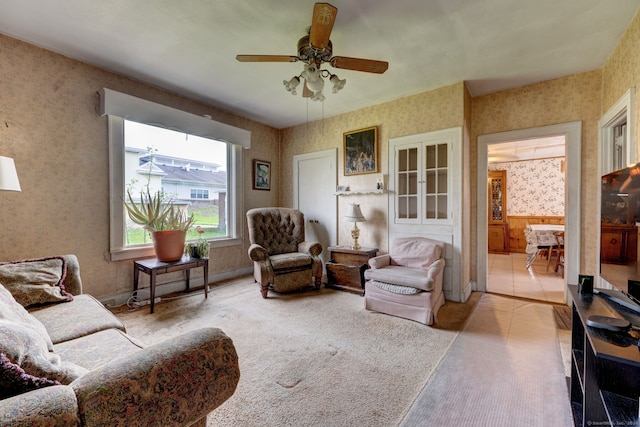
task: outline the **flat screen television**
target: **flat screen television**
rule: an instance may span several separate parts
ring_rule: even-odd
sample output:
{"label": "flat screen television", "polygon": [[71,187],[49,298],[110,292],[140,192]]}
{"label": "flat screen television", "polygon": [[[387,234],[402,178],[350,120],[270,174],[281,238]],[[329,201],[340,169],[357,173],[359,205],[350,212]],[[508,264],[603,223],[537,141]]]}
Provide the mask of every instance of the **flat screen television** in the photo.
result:
{"label": "flat screen television", "polygon": [[638,272],[638,223],[640,223],[640,163],[603,175],[601,181],[601,219],[600,242],[600,267],[601,277],[608,282],[621,290],[626,291],[628,279],[636,280],[640,279]]}

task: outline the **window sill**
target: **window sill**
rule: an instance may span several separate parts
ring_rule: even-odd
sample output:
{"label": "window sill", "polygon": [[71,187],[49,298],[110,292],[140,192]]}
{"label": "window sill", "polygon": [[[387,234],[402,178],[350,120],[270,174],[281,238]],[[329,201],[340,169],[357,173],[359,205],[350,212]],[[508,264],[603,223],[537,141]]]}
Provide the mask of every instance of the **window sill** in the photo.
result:
{"label": "window sill", "polygon": [[[155,252],[153,247],[150,243],[150,245],[127,248],[116,249],[110,250],[110,261],[119,261],[155,257]],[[216,240],[210,240],[210,245],[212,249],[217,248],[242,245],[242,239],[238,238],[228,238],[230,239]]]}

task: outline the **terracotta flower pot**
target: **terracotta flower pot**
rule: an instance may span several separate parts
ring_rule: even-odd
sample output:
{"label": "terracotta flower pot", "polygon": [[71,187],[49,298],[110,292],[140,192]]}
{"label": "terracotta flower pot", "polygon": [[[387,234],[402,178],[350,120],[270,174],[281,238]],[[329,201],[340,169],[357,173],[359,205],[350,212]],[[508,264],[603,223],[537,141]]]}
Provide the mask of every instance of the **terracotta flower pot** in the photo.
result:
{"label": "terracotta flower pot", "polygon": [[181,259],[184,251],[185,241],[187,232],[184,230],[166,230],[164,231],[156,231],[151,233],[153,239],[156,256],[160,261],[167,262],[176,261]]}

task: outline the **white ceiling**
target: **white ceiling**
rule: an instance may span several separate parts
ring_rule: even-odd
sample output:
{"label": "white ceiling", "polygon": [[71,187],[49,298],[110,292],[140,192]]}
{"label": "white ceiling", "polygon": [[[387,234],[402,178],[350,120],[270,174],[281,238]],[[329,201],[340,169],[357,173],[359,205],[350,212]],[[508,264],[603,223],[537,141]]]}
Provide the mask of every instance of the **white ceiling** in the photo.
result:
{"label": "white ceiling", "polygon": [[565,157],[565,136],[553,136],[555,137],[539,138],[510,142],[491,144],[488,147],[488,159],[489,163],[497,163],[550,158]]}
{"label": "white ceiling", "polygon": [[331,37],[334,55],[389,61],[389,70],[381,75],[345,70],[331,70],[348,82],[339,94],[328,93],[324,104],[286,93],[282,81],[302,72],[302,63],[240,63],[235,60],[235,54],[263,54],[296,55],[298,39],[305,34],[310,23],[314,0],[186,0],[4,0],[0,16],[0,32],[8,35],[204,102],[278,128],[291,126],[373,105],[463,81],[474,96],[599,68],[603,65],[640,5],[640,0],[534,0],[331,0],[339,10]]}

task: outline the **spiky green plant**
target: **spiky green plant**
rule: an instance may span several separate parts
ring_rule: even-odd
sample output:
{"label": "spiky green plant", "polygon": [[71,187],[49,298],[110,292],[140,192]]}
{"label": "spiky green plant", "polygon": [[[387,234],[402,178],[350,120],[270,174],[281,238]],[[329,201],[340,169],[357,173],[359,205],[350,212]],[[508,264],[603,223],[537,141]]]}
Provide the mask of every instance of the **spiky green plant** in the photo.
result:
{"label": "spiky green plant", "polygon": [[132,196],[130,190],[127,190],[127,199],[124,204],[130,219],[135,223],[141,225],[150,232],[168,230],[182,230],[186,231],[194,222],[193,215],[188,215],[180,210],[175,208],[171,199],[165,203],[163,195],[159,190],[153,195],[147,186],[146,191],[140,191],[140,201],[136,202]]}

